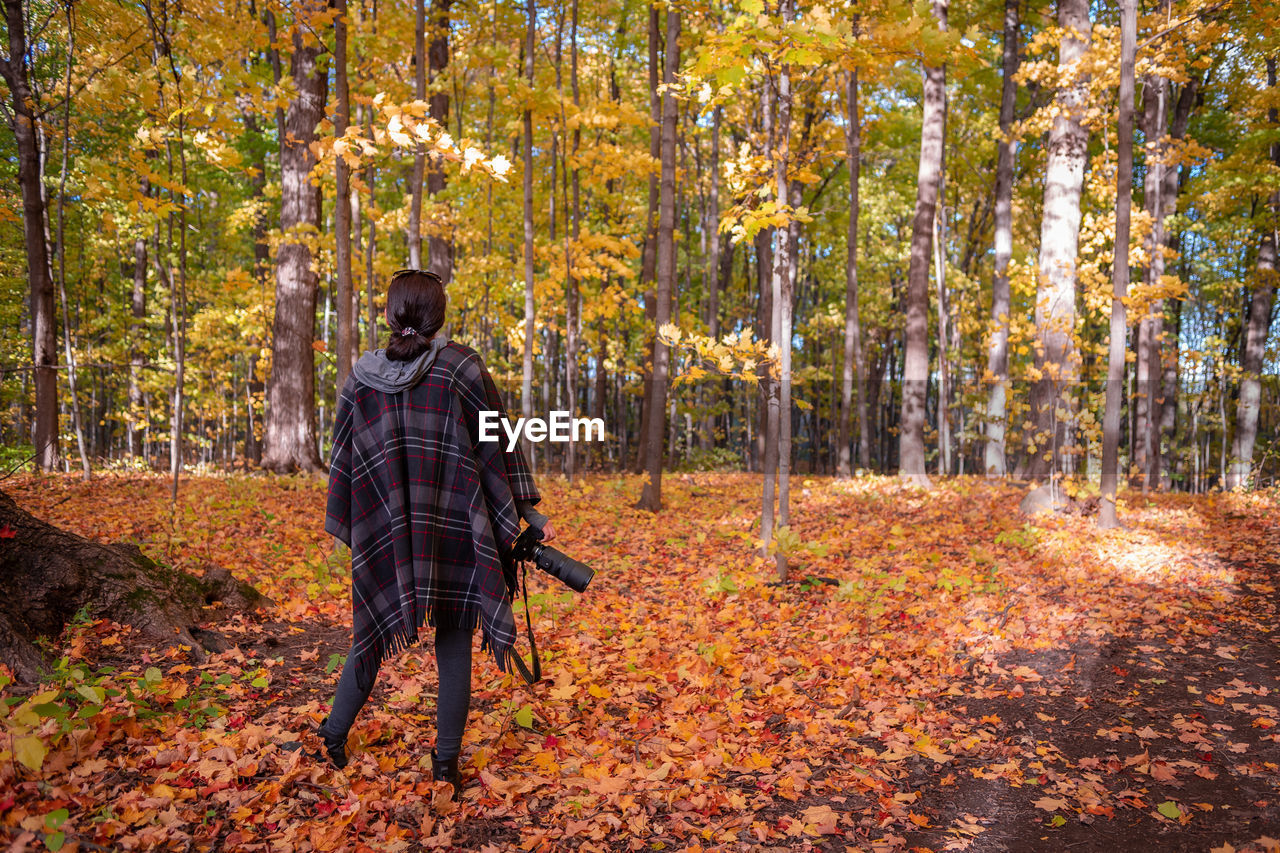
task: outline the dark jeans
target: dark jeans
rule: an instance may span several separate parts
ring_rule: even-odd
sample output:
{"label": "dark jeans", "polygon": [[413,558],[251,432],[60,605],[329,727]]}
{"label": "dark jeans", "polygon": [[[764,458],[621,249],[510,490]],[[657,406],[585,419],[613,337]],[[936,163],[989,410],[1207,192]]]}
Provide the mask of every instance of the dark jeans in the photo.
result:
{"label": "dark jeans", "polygon": [[[437,627],[435,635],[435,654],[439,676],[439,688],[437,702],[437,731],[436,754],[443,761],[459,755],[470,702],[471,676],[472,632],[468,629]],[[345,738],[357,714],[367,701],[372,690],[372,683],[368,692],[361,691],[357,684],[353,655],[348,653],[325,729],[330,733]]]}

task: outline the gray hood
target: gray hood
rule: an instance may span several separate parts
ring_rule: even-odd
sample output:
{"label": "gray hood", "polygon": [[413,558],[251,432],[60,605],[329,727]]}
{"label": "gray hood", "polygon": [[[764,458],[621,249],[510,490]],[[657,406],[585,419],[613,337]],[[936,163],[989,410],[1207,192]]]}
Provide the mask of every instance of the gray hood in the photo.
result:
{"label": "gray hood", "polygon": [[442,330],[431,338],[427,350],[412,361],[392,361],[387,358],[385,349],[364,352],[353,368],[354,378],[365,385],[386,393],[398,393],[417,384],[429,370],[439,353],[449,342]]}

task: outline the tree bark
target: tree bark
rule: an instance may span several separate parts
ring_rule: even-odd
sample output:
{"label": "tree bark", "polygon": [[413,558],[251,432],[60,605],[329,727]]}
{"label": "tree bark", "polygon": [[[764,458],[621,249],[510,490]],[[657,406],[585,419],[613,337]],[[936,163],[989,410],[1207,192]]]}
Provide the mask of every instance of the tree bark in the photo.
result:
{"label": "tree bark", "polygon": [[[341,153],[335,153],[336,196],[334,209],[335,253],[335,281],[337,308],[336,385],[340,393],[357,355],[354,343],[357,324],[353,303],[350,168]],[[336,93],[336,107],[333,121],[335,137],[342,140],[350,123],[350,108],[347,64],[348,0],[333,0],[335,12],[333,23],[335,37],[334,74]]]}
{"label": "tree bark", "polygon": [[[308,177],[316,162],[310,147],[316,138],[316,127],[323,117],[327,91],[327,76],[315,68],[322,46],[304,35],[301,20],[294,26],[291,70],[297,95],[289,103],[286,118],[286,137],[281,157],[282,237],[277,254],[276,308],[273,326],[273,354],[266,420],[264,467],[279,473],[301,470],[322,471],[316,439],[315,414],[314,326],[318,279],[311,267],[311,252],[306,243],[306,230],[320,228],[319,198]],[[314,3],[298,10],[303,17],[319,11]]]}
{"label": "tree bark", "polygon": [[[581,140],[580,127],[574,126],[571,155],[576,160],[572,165],[572,203],[569,246],[566,251],[566,274],[568,290],[566,297],[566,387],[567,407],[576,417],[578,386],[578,363],[580,312],[579,308],[580,290],[573,264],[573,256],[580,233],[581,206],[579,169],[576,162]],[[575,111],[580,105],[580,97],[578,73],[578,39],[579,7],[578,0],[572,0],[570,48],[571,54],[571,87]],[[577,442],[571,442],[566,446],[565,471],[569,483],[573,484],[577,466]]]}
{"label": "tree bark", "polygon": [[[432,0],[431,37],[427,52],[428,83],[433,83],[448,67],[450,56],[449,36],[450,30],[450,11],[454,0]],[[454,243],[447,229],[451,228],[451,222],[437,222],[430,229],[428,235],[428,269],[440,276],[446,286],[452,279],[454,260]],[[433,201],[448,186],[442,159],[434,157],[426,165],[426,192]],[[444,128],[448,127],[450,108],[450,96],[446,88],[438,87],[429,97],[429,115]]]}
{"label": "tree bark", "polygon": [[[527,102],[523,115],[523,143],[522,148],[523,168],[524,262],[524,332],[522,374],[522,415],[527,419],[533,416],[533,346],[535,331],[534,274],[533,171],[532,150],[533,144],[532,105]],[[527,29],[524,50],[524,71],[531,92],[535,84],[534,67],[536,24],[535,0],[526,0]],[[537,456],[534,446],[525,438],[524,449],[532,470],[536,471]]]}
{"label": "tree bark", "polygon": [[[1068,456],[1064,451],[1069,438],[1070,403],[1063,400],[1076,379],[1079,358],[1074,342],[1077,262],[1083,180],[1088,156],[1088,131],[1081,122],[1087,103],[1087,74],[1078,67],[1088,49],[1091,35],[1088,0],[1058,0],[1058,24],[1064,31],[1059,51],[1059,69],[1065,80],[1056,95],[1058,111],[1049,134],[1035,319],[1037,340],[1035,366],[1039,375],[1032,389],[1032,416],[1038,434],[1030,439],[1026,475],[1037,480],[1050,476]],[[1068,418],[1058,416],[1065,403]]]}
{"label": "tree bark", "polygon": [[[425,186],[426,154],[424,145],[419,140],[415,147],[410,190],[411,197],[406,236],[410,268],[422,270],[421,245],[421,224],[423,193]],[[426,101],[426,68],[427,64],[425,34],[425,0],[415,0],[414,51],[414,94],[418,101]]]}
{"label": "tree bark", "polygon": [[72,345],[70,319],[67,305],[66,280],[65,213],[70,141],[70,117],[73,98],[71,83],[72,67],[75,47],[72,8],[69,4],[65,9],[68,34],[66,65],[60,172],[57,211],[57,222],[56,251],[58,259],[58,290],[62,312],[64,349],[68,376],[68,387],[79,454],[81,460],[83,481],[91,480],[91,469],[85,436],[85,430],[77,391],[76,362]]}
{"label": "tree bark", "polygon": [[[931,486],[926,470],[924,437],[926,397],[929,363],[928,348],[929,273],[943,156],[945,112],[945,66],[926,67],[925,71],[921,142],[916,198],[909,263],[906,314],[906,348],[902,388],[902,411],[900,421],[899,476],[925,488]],[[940,29],[947,26],[947,0],[934,0],[933,10]]]}
{"label": "tree bark", "polygon": [[[648,286],[644,296],[646,327],[656,330],[656,292],[653,286],[657,262],[659,191],[659,174],[650,167],[649,172],[649,188],[645,238],[642,251],[640,284]],[[649,134],[651,162],[657,163],[661,156],[661,101],[658,91],[660,79],[660,12],[656,2],[649,5],[648,44],[648,73],[651,115]],[[647,358],[642,368],[643,378],[643,392],[640,411],[640,431],[634,469],[635,473],[641,473],[648,468],[647,454],[649,446],[649,410],[652,405],[653,377],[653,364],[655,355],[656,335],[651,335],[647,342]]]}
{"label": "tree bark", "polygon": [[[1252,476],[1252,461],[1261,405],[1261,377],[1277,282],[1277,222],[1280,217],[1280,193],[1274,193],[1270,200],[1269,221],[1265,222],[1250,299],[1241,359],[1242,374],[1237,405],[1236,427],[1233,439],[1230,465],[1226,472],[1225,485],[1230,489],[1250,486]],[[1276,59],[1267,58],[1266,65],[1269,88],[1277,87]],[[1273,143],[1270,152],[1272,162],[1280,166],[1280,144]],[[1269,112],[1269,120],[1274,126],[1280,118],[1280,113],[1273,107]]]}
{"label": "tree bark", "polygon": [[[670,355],[669,347],[657,337],[656,330],[670,322],[672,297],[676,286],[675,223],[675,183],[677,104],[673,91],[667,90],[662,97],[661,160],[659,215],[657,241],[658,266],[653,368],[651,380],[650,404],[645,412],[648,425],[648,445],[645,455],[648,475],[637,507],[656,513],[661,509],[661,480],[664,455],[668,371]],[[679,59],[678,41],[681,25],[680,12],[670,7],[667,12],[663,83],[674,86]]]}
{"label": "tree bark", "polygon": [[858,466],[864,469],[869,467],[870,449],[865,381],[866,376],[861,336],[858,271],[858,245],[860,209],[861,131],[858,72],[855,68],[849,74],[847,85],[847,112],[845,128],[846,159],[849,171],[849,218],[847,234],[846,275],[846,305],[843,341],[843,359],[838,436],[837,475],[845,479],[853,474],[851,443],[855,400],[858,438]]}
{"label": "tree bark", "polygon": [[[145,236],[138,236],[134,242],[134,268],[130,298],[130,370],[128,398],[129,402],[128,433],[127,438],[129,456],[136,456],[142,448],[142,432],[137,425],[143,406],[143,396],[140,382],[142,370],[145,364],[145,355],[142,344],[144,339],[144,324],[146,316],[146,281],[147,253]],[[149,195],[149,183],[144,178],[142,190],[144,196]]]}
{"label": "tree bark", "polygon": [[4,0],[8,37],[8,56],[0,61],[0,74],[6,81],[11,97],[11,128],[14,134],[18,159],[18,176],[23,202],[23,228],[27,268],[36,408],[33,436],[36,463],[41,470],[54,471],[58,460],[58,410],[56,368],[57,364],[54,295],[48,251],[45,235],[45,201],[43,193],[43,160],[40,155],[35,97],[29,82],[28,49],[23,3],[19,0]]}
{"label": "tree bark", "polygon": [[[1137,480],[1144,492],[1157,483],[1158,455],[1159,393],[1162,382],[1161,343],[1163,328],[1164,299],[1154,299],[1140,320],[1137,333],[1134,453]],[[1166,167],[1164,139],[1168,122],[1169,81],[1158,75],[1145,86],[1144,134],[1147,142],[1147,167],[1144,185],[1144,205],[1152,223],[1146,242],[1148,262],[1144,270],[1144,284],[1149,291],[1157,287],[1164,273],[1165,260],[1163,250],[1165,244],[1164,219],[1169,211],[1164,196]]]}
{"label": "tree bark", "polygon": [[1130,218],[1132,197],[1134,100],[1137,11],[1137,0],[1121,0],[1121,41],[1117,151],[1115,256],[1113,262],[1113,295],[1111,308],[1108,370],[1103,428],[1101,491],[1098,526],[1105,530],[1119,525],[1116,513],[1116,495],[1119,477],[1118,464],[1122,395],[1126,366],[1126,304],[1129,280]]}
{"label": "tree bark", "polygon": [[44,523],[16,505],[10,497],[0,491],[0,526],[14,533],[0,553],[0,659],[12,668],[19,681],[37,682],[47,667],[34,641],[39,636],[57,637],[82,606],[90,619],[104,618],[131,625],[157,643],[188,644],[197,660],[203,661],[205,651],[221,651],[228,646],[218,634],[199,628],[205,606],[219,601],[233,610],[249,610],[270,602],[251,586],[235,579],[226,569],[210,568],[202,578],[155,564],[132,545],[109,545],[96,543]]}
{"label": "tree bark", "polygon": [[[717,104],[712,113],[710,156],[708,168],[710,180],[706,218],[703,228],[707,237],[708,257],[707,261],[708,319],[709,338],[717,342],[720,337],[720,247],[721,243],[719,230],[720,212],[719,194],[720,188],[720,146],[722,107]],[[708,411],[704,416],[700,431],[700,449],[708,453],[715,446],[716,428],[714,416]],[[709,389],[707,404],[709,410],[716,402],[714,384]]]}
{"label": "tree bark", "polygon": [[987,350],[988,392],[984,457],[985,469],[987,477],[1003,477],[1006,473],[1006,452],[1005,445],[1010,293],[1008,265],[1012,255],[1012,192],[1017,144],[1012,135],[1017,86],[1015,78],[1019,66],[1020,0],[1005,0],[1001,105],[999,117],[1001,138],[998,144],[994,212],[995,220],[993,290],[991,318],[992,328]]}

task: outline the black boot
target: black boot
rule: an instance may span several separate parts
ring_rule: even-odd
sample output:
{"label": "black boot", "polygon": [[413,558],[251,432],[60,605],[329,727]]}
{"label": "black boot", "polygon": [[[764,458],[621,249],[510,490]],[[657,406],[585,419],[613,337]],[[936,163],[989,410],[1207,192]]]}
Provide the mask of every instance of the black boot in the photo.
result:
{"label": "black boot", "polygon": [[332,762],[340,769],[347,765],[348,761],[345,749],[346,741],[346,736],[339,737],[328,732],[326,725],[329,721],[327,716],[317,729],[316,734],[323,740],[325,748]]}
{"label": "black boot", "polygon": [[437,781],[449,781],[452,785],[455,800],[459,797],[462,788],[458,757],[441,761],[433,748],[431,755],[433,779]]}

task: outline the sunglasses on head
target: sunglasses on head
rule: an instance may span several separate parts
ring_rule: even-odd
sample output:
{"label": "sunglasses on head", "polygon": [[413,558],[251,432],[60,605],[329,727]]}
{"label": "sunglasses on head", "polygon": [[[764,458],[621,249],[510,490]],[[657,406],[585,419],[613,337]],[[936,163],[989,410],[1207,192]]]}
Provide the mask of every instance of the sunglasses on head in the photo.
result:
{"label": "sunglasses on head", "polygon": [[412,268],[403,268],[395,271],[390,275],[390,280],[394,280],[402,276],[414,274],[423,275],[442,284],[443,280],[439,275],[431,271]]}

